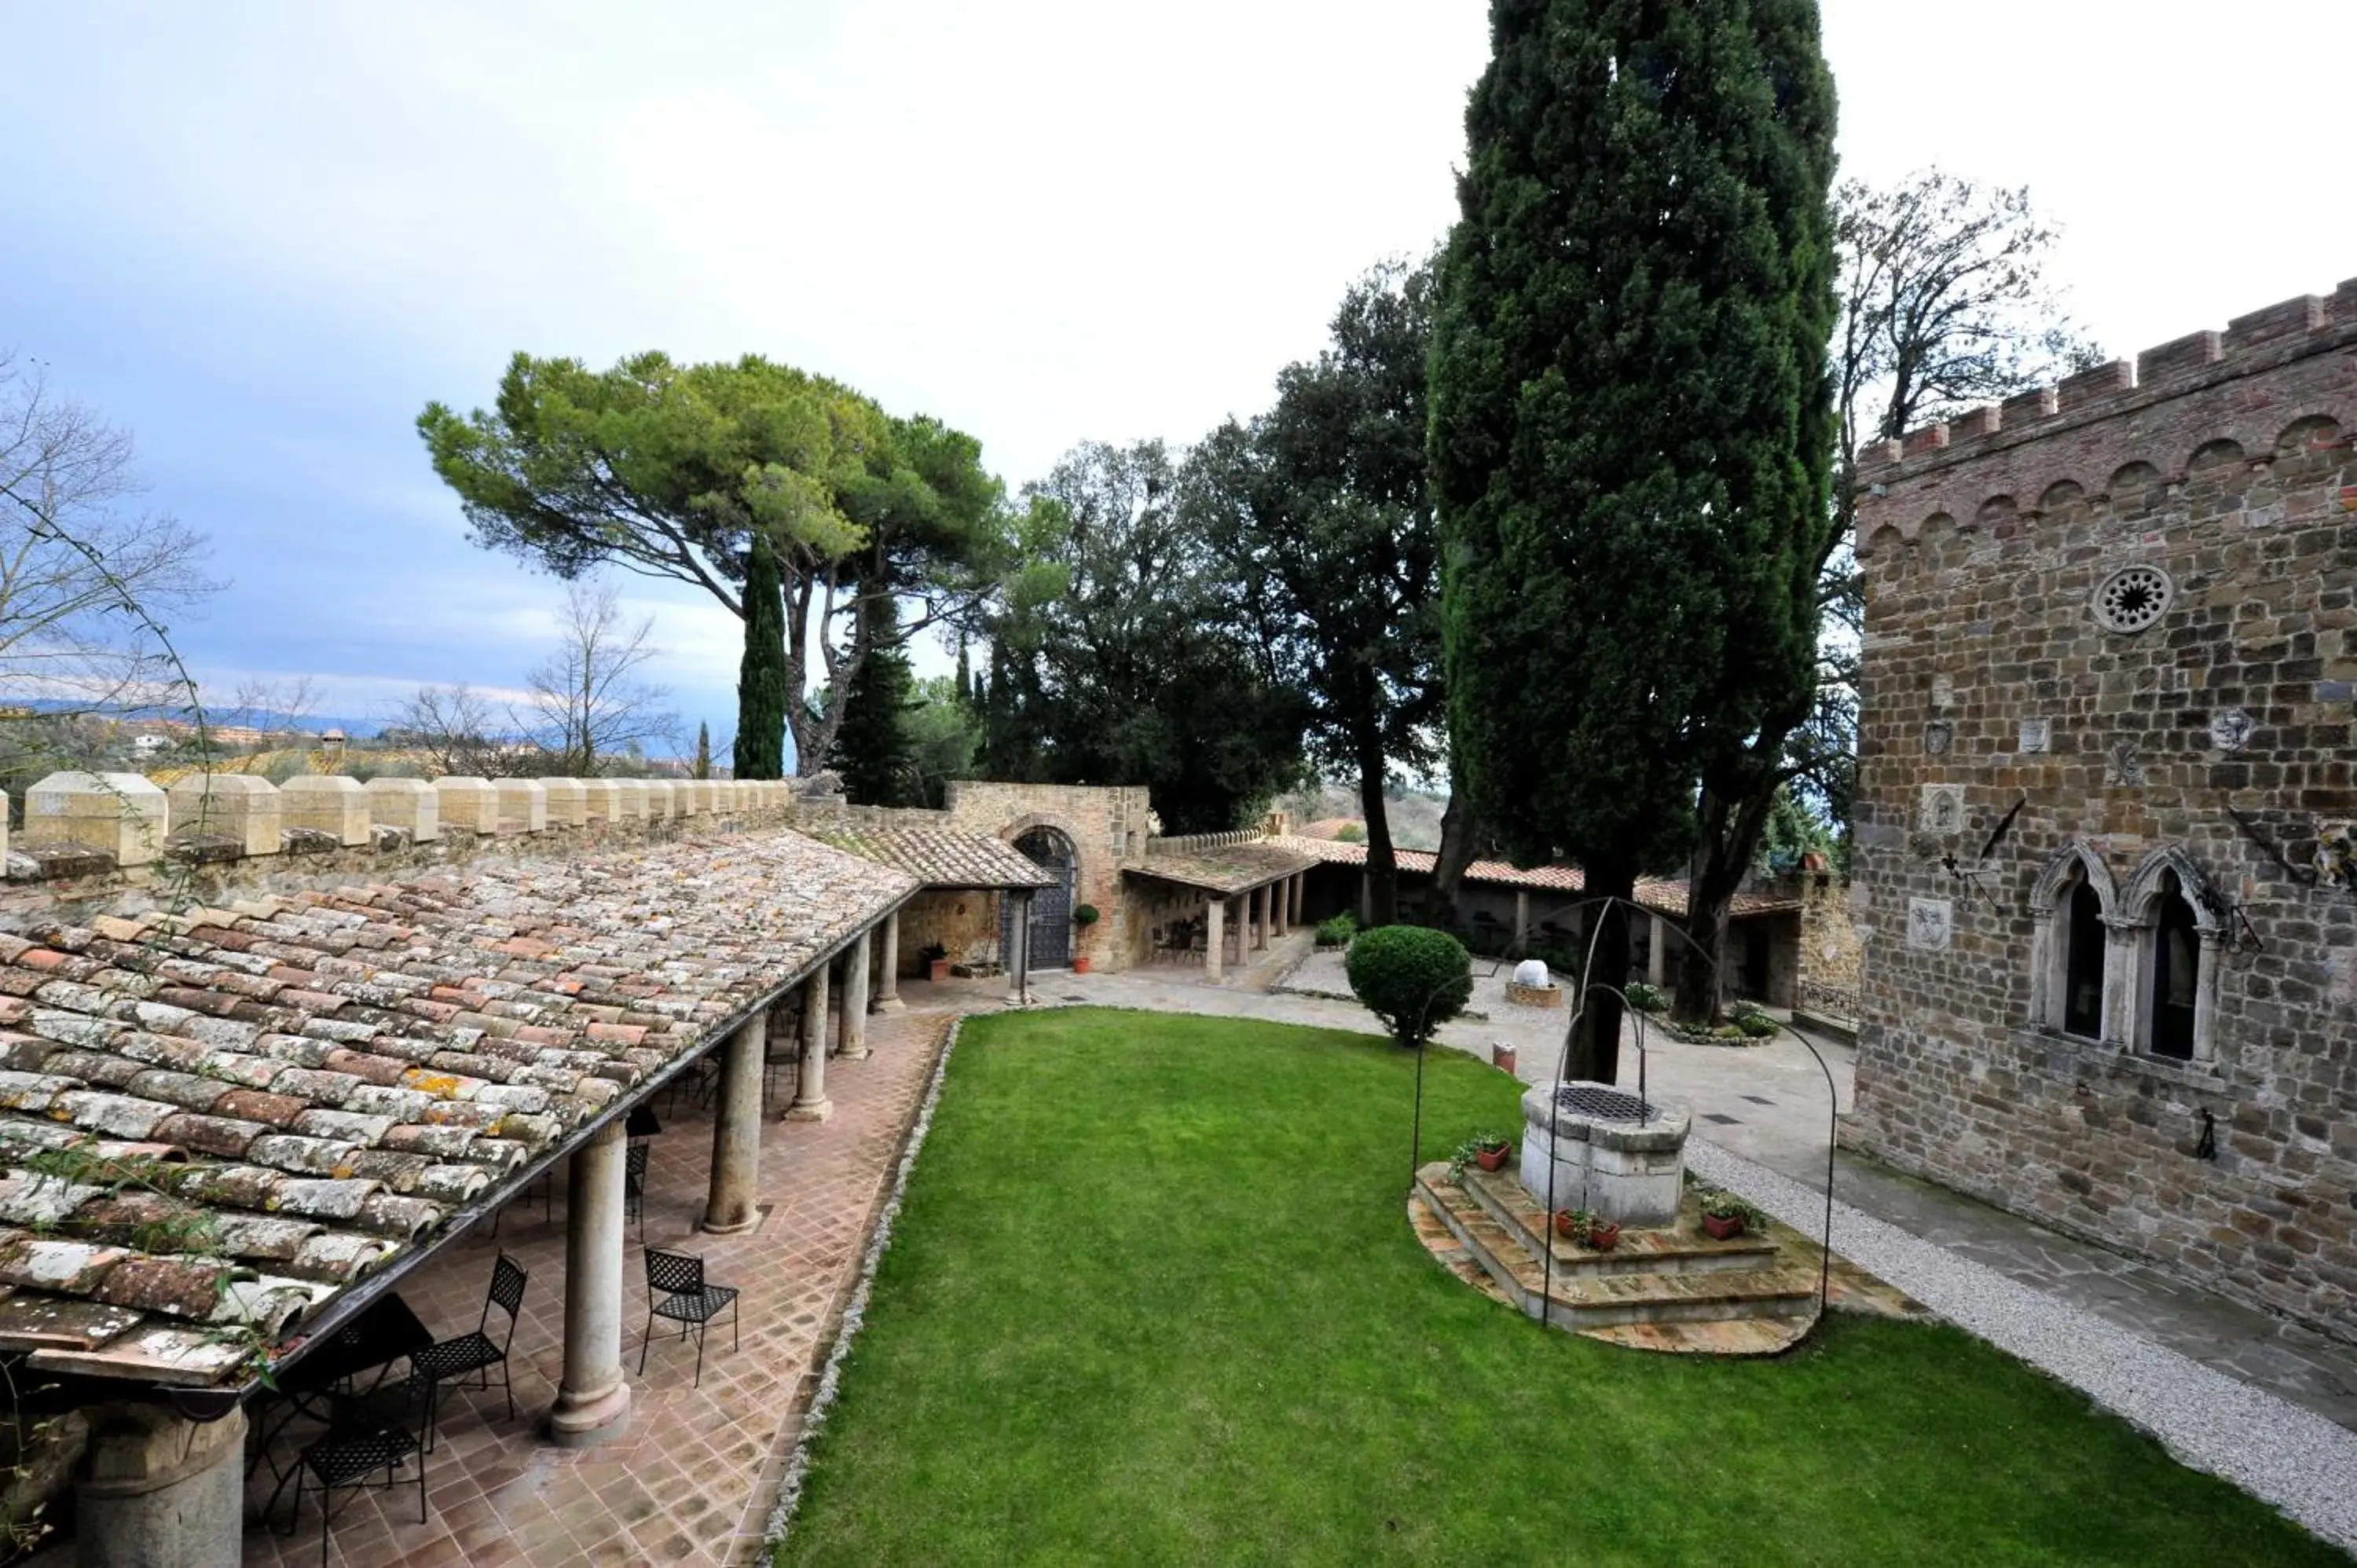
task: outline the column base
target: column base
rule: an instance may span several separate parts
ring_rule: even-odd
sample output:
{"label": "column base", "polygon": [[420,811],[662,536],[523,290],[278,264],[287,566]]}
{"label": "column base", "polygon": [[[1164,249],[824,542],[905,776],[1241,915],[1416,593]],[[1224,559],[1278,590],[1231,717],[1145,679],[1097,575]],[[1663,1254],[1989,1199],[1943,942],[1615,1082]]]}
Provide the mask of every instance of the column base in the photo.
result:
{"label": "column base", "polygon": [[709,1214],[699,1224],[700,1230],[706,1234],[717,1236],[734,1235],[752,1230],[759,1222],[759,1215],[757,1208],[738,1220],[723,1222],[715,1220]]}
{"label": "column base", "polygon": [[782,1120],[791,1122],[823,1122],[830,1119],[834,1109],[831,1099],[823,1099],[813,1102],[794,1102],[782,1113]]}
{"label": "column base", "polygon": [[837,1052],[837,1059],[847,1061],[861,1061],[868,1058],[872,1053],[868,1047],[862,1046],[855,1049],[845,1049]]}
{"label": "column base", "polygon": [[231,1568],[240,1561],[243,1482],[242,1455],[247,1425],[242,1411],[211,1423],[193,1423],[162,1405],[126,1404],[90,1410],[91,1443],[76,1488],[78,1528],[72,1561],[97,1568]]}
{"label": "column base", "polygon": [[626,1380],[619,1380],[606,1391],[578,1399],[560,1388],[556,1408],[549,1417],[548,1433],[549,1440],[560,1447],[577,1448],[595,1446],[617,1435],[628,1425],[632,1395]]}
{"label": "column base", "polygon": [[906,1012],[907,1004],[898,996],[877,999],[873,1005],[873,1011],[879,1014],[897,1014]]}

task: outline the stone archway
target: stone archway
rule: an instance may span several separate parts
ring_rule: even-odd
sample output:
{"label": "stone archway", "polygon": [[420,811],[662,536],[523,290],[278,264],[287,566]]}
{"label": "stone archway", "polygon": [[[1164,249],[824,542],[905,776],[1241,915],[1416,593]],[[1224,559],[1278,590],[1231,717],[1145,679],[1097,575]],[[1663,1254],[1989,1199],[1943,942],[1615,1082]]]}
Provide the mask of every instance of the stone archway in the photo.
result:
{"label": "stone archway", "polygon": [[[1019,833],[1013,841],[1016,848],[1055,878],[1049,886],[1038,889],[1029,901],[1028,962],[1033,971],[1070,968],[1072,953],[1072,917],[1080,860],[1071,838],[1054,826],[1036,825]],[[1002,951],[1013,952],[1013,920],[1021,901],[1008,897],[1002,905]]]}

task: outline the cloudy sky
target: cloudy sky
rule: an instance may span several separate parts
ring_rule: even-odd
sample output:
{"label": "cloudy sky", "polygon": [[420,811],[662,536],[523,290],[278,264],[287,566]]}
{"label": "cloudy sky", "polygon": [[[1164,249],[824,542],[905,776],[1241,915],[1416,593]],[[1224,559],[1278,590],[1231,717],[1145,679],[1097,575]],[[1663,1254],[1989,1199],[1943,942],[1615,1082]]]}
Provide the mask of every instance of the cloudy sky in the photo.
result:
{"label": "cloudy sky", "polygon": [[[135,434],[150,500],[211,535],[229,589],[180,639],[207,680],[317,675],[336,714],[377,715],[422,682],[513,686],[547,645],[555,585],[467,543],[457,506],[425,466],[412,424],[425,402],[483,403],[514,349],[606,361],[650,347],[689,360],[758,351],[847,381],[898,412],[929,412],[974,433],[1012,487],[1082,438],[1191,440],[1223,415],[1256,411],[1277,368],[1316,350],[1333,301],[1370,261],[1428,250],[1452,219],[1464,94],[1487,59],[1486,6],[1469,0],[1207,0],[1155,8],[1061,0],[712,3],[83,3],[10,10],[0,138],[7,199],[0,263],[0,343]],[[2067,230],[2056,265],[2079,319],[2120,355],[2357,273],[2344,85],[2357,7],[2247,0],[2221,28],[2215,5],[2115,0],[1988,0],[1968,6],[1828,0],[1824,38],[1840,91],[1843,173],[1883,179],[1927,164],[2031,190]],[[653,615],[680,708],[726,734],[734,715],[735,622],[683,588],[623,579],[630,601]]]}

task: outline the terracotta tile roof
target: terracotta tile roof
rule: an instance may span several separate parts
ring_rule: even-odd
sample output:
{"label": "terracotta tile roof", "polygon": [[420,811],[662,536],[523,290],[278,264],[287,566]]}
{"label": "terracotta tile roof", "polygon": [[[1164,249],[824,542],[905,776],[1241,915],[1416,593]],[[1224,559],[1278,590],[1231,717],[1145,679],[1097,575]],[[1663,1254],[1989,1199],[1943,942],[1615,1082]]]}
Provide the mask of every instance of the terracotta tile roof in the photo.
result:
{"label": "terracotta tile roof", "polygon": [[1363,831],[1364,823],[1360,818],[1336,817],[1312,821],[1298,828],[1294,836],[1333,841],[1344,828],[1356,828]]}
{"label": "terracotta tile roof", "polygon": [[1047,886],[1055,879],[1047,871],[1007,843],[984,833],[930,824],[878,823],[848,821],[818,822],[800,831],[832,846],[906,873],[929,888],[992,888]]}
{"label": "terracotta tile roof", "polygon": [[1157,878],[1226,897],[1244,892],[1307,869],[1318,862],[1318,856],[1297,846],[1319,841],[1267,839],[1204,849],[1151,851],[1144,862],[1125,866],[1125,874]]}
{"label": "terracotta tile roof", "polygon": [[426,1245],[457,1210],[500,1199],[522,1174],[656,1069],[712,1039],[718,1028],[915,890],[907,875],[784,832],[562,862],[485,865],[459,877],[363,886],[0,936],[0,1350],[28,1352],[34,1369],[201,1385],[242,1371],[256,1329],[273,1341],[371,1271]]}
{"label": "terracotta tile roof", "polygon": [[[1469,883],[1574,895],[1585,891],[1584,873],[1579,867],[1558,865],[1521,869],[1502,861],[1477,860],[1469,865],[1465,877]],[[1645,908],[1672,918],[1683,918],[1686,910],[1687,886],[1681,881],[1641,877],[1635,890],[1636,901]],[[1364,865],[1367,854],[1366,844],[1296,838],[1269,841],[1308,854],[1329,864]],[[1800,908],[1799,900],[1768,894],[1738,894],[1729,913],[1739,918]],[[1394,856],[1401,871],[1430,875],[1437,857],[1430,851],[1396,850]]]}

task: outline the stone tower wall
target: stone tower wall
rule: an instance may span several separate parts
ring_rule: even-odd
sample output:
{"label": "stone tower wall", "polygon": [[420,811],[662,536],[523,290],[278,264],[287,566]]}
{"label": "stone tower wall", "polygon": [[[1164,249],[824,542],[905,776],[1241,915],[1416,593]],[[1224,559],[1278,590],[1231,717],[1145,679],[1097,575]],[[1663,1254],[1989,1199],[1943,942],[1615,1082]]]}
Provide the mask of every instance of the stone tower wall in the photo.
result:
{"label": "stone tower wall", "polygon": [[[1846,1136],[1857,1146],[2010,1209],[2158,1262],[2184,1276],[2357,1339],[2357,897],[2334,850],[2357,815],[2357,280],[2327,297],[2297,298],[1874,450],[1862,465],[1857,544],[1867,591],[1855,905],[1864,941],[1857,1111]],[[2190,1061],[2153,1054],[2155,921],[2176,885],[2199,909],[2201,985]],[[2104,901],[2102,1026],[2087,1038],[2060,1027],[2069,890],[2081,878]],[[2158,568],[2169,597],[2157,620],[2129,631],[2098,615],[2107,582],[2129,621],[2143,602],[2123,568]],[[1984,843],[2018,801],[2008,835],[1984,861]]]}

